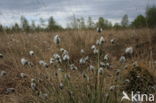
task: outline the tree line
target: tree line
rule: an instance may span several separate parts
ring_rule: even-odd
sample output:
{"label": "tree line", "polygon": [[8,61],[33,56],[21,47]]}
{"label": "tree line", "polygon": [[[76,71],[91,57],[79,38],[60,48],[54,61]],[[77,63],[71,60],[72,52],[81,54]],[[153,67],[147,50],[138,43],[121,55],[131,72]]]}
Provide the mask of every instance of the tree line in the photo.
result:
{"label": "tree line", "polygon": [[113,29],[111,28],[117,29],[134,28],[140,28],[149,27],[151,28],[156,27],[156,6],[151,6],[153,7],[147,7],[145,14],[146,15],[139,15],[131,22],[129,22],[128,15],[126,14],[122,17],[121,22],[122,23],[115,23],[114,25],[109,21],[106,19],[102,17],[99,17],[98,21],[95,22],[92,18],[93,17],[88,17],[86,21],[83,17],[77,18],[74,14],[71,18],[69,23],[68,23],[66,28],[64,28],[55,21],[53,17],[50,17],[47,24],[45,24],[45,20],[41,18],[40,17],[40,22],[37,26],[33,20],[31,23],[23,16],[21,17],[20,24],[16,23],[10,27],[4,26],[0,24],[0,32],[29,32],[46,31],[53,31],[69,29],[96,29],[94,28],[99,27],[105,29]]}

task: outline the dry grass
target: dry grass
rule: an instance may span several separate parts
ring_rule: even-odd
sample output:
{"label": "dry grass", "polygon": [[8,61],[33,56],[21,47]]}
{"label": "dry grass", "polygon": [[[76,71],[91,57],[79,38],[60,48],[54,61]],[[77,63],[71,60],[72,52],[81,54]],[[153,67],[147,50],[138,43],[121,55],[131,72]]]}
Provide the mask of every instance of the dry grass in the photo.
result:
{"label": "dry grass", "polygon": [[[104,74],[100,78],[100,84],[97,90],[97,84],[96,73],[91,71],[87,69],[90,64],[97,66],[97,56],[93,54],[90,48],[96,41],[99,37],[97,32],[93,31],[68,31],[52,33],[45,33],[43,32],[39,33],[27,34],[23,33],[7,34],[0,34],[0,53],[4,54],[4,58],[0,59],[0,71],[4,70],[7,72],[7,76],[0,77],[0,103],[58,103],[87,103],[103,103],[101,102],[110,103],[115,103],[119,102],[122,94],[121,90],[125,89],[124,80],[128,77],[129,79],[129,72],[133,71],[132,63],[136,61],[139,63],[141,68],[145,68],[144,72],[148,70],[148,74],[153,81],[151,87],[156,85],[154,80],[156,75],[155,69],[156,63],[152,63],[156,58],[156,34],[156,30],[152,29],[150,32],[146,29],[141,29],[139,30],[127,30],[117,31],[113,30],[105,31],[102,34],[107,41],[102,47],[102,54],[100,58],[101,60],[104,54],[108,53],[111,58],[111,69],[105,69]],[[70,74],[71,78],[69,80],[62,78],[61,79],[55,74],[58,69],[59,68],[51,64],[48,69],[43,67],[38,64],[38,60],[44,60],[47,62],[49,62],[50,57],[55,53],[59,52],[59,48],[53,42],[53,38],[55,34],[59,34],[61,38],[61,43],[60,47],[68,50],[71,57],[70,63],[74,63],[79,69],[75,71],[70,70],[66,63],[59,65],[64,71],[61,75]],[[124,53],[125,48],[129,46],[134,46],[135,55],[126,62],[126,64],[120,64],[119,61],[120,56]],[[30,86],[31,78],[35,78],[41,81],[37,83],[37,91],[33,91]],[[34,67],[24,66],[20,63],[22,57],[27,59],[34,63]],[[90,60],[83,66],[79,64],[79,59],[84,55],[89,56]],[[39,91],[49,94],[47,99],[43,99],[38,96]],[[5,93],[6,88],[15,88],[15,92],[8,94]],[[26,78],[19,78],[18,74],[22,72],[30,75]],[[109,90],[112,85],[117,85],[120,87],[112,91]],[[59,88],[59,83],[61,80],[64,84],[64,88],[62,89]],[[36,54],[32,57],[28,54],[31,49]],[[84,78],[83,75],[85,72],[89,77],[89,81]],[[152,54],[153,61],[151,61],[150,52],[151,51],[150,46],[152,47],[153,55]],[[116,43],[111,45],[110,41],[112,39],[116,39]],[[80,54],[81,49],[85,49],[85,54]],[[120,74],[116,76],[116,72],[118,69],[121,70]],[[127,69],[122,69],[126,66],[124,65],[128,65]],[[136,88],[127,88],[134,90]],[[148,85],[144,88],[149,88]],[[110,96],[106,96],[107,93]]]}

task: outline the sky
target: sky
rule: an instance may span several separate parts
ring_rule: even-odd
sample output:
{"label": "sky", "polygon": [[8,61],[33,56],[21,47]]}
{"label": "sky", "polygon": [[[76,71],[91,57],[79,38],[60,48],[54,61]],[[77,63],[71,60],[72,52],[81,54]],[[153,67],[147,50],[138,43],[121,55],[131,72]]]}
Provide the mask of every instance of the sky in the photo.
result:
{"label": "sky", "polygon": [[87,20],[88,16],[92,17],[94,21],[97,21],[99,17],[103,17],[109,20],[113,23],[120,22],[124,14],[126,14],[129,16],[129,20],[132,21],[137,15],[141,14],[145,14],[146,7],[150,5],[156,5],[156,0],[0,0],[0,24],[7,25],[11,25],[15,23],[15,22],[19,23],[21,15],[22,16],[24,16],[30,21],[34,20],[37,24],[38,23],[40,18],[44,18],[46,22],[50,16],[53,16],[57,23],[63,26],[64,27],[66,27],[66,24],[70,22],[71,17],[74,15],[77,17],[83,17]]}

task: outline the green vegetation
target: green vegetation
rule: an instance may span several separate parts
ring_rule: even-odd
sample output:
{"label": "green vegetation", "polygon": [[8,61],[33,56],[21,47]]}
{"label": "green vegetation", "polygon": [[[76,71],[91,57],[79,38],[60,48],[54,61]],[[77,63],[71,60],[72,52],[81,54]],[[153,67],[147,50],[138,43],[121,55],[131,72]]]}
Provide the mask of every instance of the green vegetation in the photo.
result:
{"label": "green vegetation", "polygon": [[[106,19],[100,16],[97,22],[94,21],[92,17],[88,17],[86,21],[85,18],[82,17],[78,18],[74,15],[70,18],[70,22],[67,25],[66,29],[96,29],[94,28],[99,27],[105,29],[113,29],[111,28],[117,29],[134,28],[141,28],[148,27],[152,28],[156,27],[156,6],[151,6],[153,7],[148,7],[146,10],[145,16],[141,15],[139,15],[131,22],[129,22],[128,16],[126,13],[122,18],[121,23],[115,23],[113,26],[111,22]],[[36,26],[35,21],[29,22],[26,17],[22,16],[21,17],[20,24],[16,23],[10,27],[7,27],[0,24],[0,32],[21,32],[23,31],[28,32],[32,32],[37,31],[35,32],[44,31],[57,31],[64,30],[64,28],[56,22],[54,18],[52,16],[48,19],[48,23],[46,24],[45,25],[45,20],[42,18],[40,18],[39,22],[40,22],[38,26],[37,24]]]}

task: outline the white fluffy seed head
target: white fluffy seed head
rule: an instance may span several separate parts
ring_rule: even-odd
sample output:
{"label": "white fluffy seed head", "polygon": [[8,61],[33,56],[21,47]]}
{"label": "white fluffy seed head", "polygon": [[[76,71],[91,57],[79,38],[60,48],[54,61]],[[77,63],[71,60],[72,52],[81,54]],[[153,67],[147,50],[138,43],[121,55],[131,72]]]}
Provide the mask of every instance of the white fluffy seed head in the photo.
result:
{"label": "white fluffy seed head", "polygon": [[15,88],[7,88],[6,91],[7,95],[9,93],[11,93],[15,92]]}
{"label": "white fluffy seed head", "polygon": [[3,54],[0,53],[0,58],[3,58]]}
{"label": "white fluffy seed head", "polygon": [[77,70],[78,68],[73,64],[71,64],[70,67],[71,70]]}
{"label": "white fluffy seed head", "polygon": [[98,74],[102,75],[104,71],[103,68],[100,67],[98,70]]}
{"label": "white fluffy seed head", "polygon": [[44,61],[42,60],[40,60],[39,63],[41,65],[44,67],[48,68],[49,65]]}
{"label": "white fluffy seed head", "polygon": [[36,83],[35,82],[31,82],[31,86],[32,90],[36,90]]}
{"label": "white fluffy seed head", "polygon": [[132,55],[133,53],[133,47],[127,47],[125,50],[125,54],[127,54]]}
{"label": "white fluffy seed head", "polygon": [[55,35],[53,40],[55,44],[59,45],[61,41],[60,37],[58,36],[60,35]]}
{"label": "white fluffy seed head", "polygon": [[36,82],[36,79],[32,78],[31,77],[31,82]]}
{"label": "white fluffy seed head", "polygon": [[65,49],[64,48],[60,48],[60,51],[63,53]]}
{"label": "white fluffy seed head", "polygon": [[94,49],[93,52],[94,54],[98,54],[99,52],[99,50],[98,49]]}
{"label": "white fluffy seed head", "polygon": [[102,36],[101,35],[99,42],[100,40],[100,45],[104,43],[105,41],[104,37]]}
{"label": "white fluffy seed head", "polygon": [[62,61],[61,56],[58,54],[57,53],[53,54],[53,56],[54,62],[59,63],[63,62]]}
{"label": "white fluffy seed head", "polygon": [[80,64],[85,64],[86,62],[84,58],[81,58],[79,61]]}
{"label": "white fluffy seed head", "polygon": [[34,51],[30,50],[32,51],[29,51],[29,55],[32,56],[34,55]]}
{"label": "white fluffy seed head", "polygon": [[0,73],[0,77],[4,76],[8,73],[5,71],[1,71]]}
{"label": "white fluffy seed head", "polygon": [[91,47],[92,50],[95,50],[96,48],[95,44],[94,46],[93,44]]}
{"label": "white fluffy seed head", "polygon": [[63,89],[64,88],[64,84],[61,82],[59,85],[60,89]]}
{"label": "white fluffy seed head", "polygon": [[115,39],[111,39],[110,41],[113,45],[115,43]]}
{"label": "white fluffy seed head", "polygon": [[26,78],[27,76],[28,75],[24,73],[20,73],[20,77],[22,78]]}
{"label": "white fluffy seed head", "polygon": [[24,59],[26,58],[21,58],[21,64],[23,65],[27,65],[28,64],[28,60]]}
{"label": "white fluffy seed head", "polygon": [[106,54],[104,57],[105,62],[106,61],[109,61],[110,57],[109,58],[109,54]]}
{"label": "white fluffy seed head", "polygon": [[84,54],[85,52],[82,48],[80,51],[81,54]]}
{"label": "white fluffy seed head", "polygon": [[103,31],[102,28],[98,27],[97,28],[97,32],[100,33]]}
{"label": "white fluffy seed head", "polygon": [[52,64],[54,63],[55,59],[54,58],[50,58],[49,63]]}
{"label": "white fluffy seed head", "polygon": [[101,45],[100,40],[97,40],[96,43],[96,45]]}
{"label": "white fluffy seed head", "polygon": [[125,56],[121,56],[119,60],[121,64],[125,63],[126,61],[126,60]]}
{"label": "white fluffy seed head", "polygon": [[64,55],[63,58],[64,61],[68,61],[70,59],[69,55]]}
{"label": "white fluffy seed head", "polygon": [[90,69],[91,71],[95,70],[95,67],[92,65],[90,65],[89,67],[89,71]]}
{"label": "white fluffy seed head", "polygon": [[114,91],[116,87],[115,85],[111,86],[109,89],[110,91]]}
{"label": "white fluffy seed head", "polygon": [[40,98],[43,99],[47,99],[48,98],[48,94],[46,93],[44,93],[40,92],[39,95]]}
{"label": "white fluffy seed head", "polygon": [[39,63],[41,65],[43,65],[45,62],[42,60],[40,60]]}

